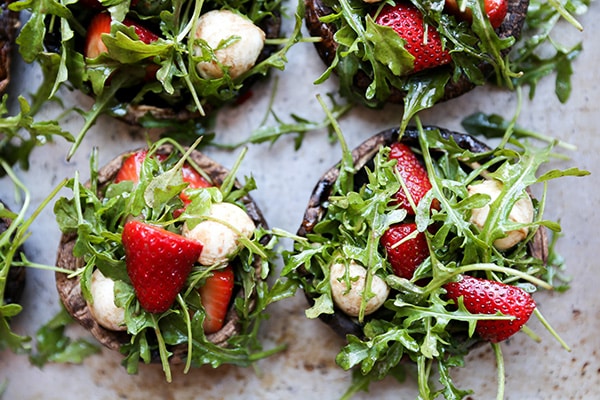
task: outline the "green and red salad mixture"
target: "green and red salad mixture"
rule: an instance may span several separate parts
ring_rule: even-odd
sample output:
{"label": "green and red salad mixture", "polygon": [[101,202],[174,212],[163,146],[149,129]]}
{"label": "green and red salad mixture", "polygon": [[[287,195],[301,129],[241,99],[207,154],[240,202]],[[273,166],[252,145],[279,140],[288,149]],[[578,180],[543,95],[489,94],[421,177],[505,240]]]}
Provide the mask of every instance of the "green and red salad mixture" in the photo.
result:
{"label": "green and red salad mixture", "polygon": [[73,198],[60,198],[55,205],[55,214],[63,235],[57,263],[57,286],[64,304],[107,347],[120,350],[125,356],[123,363],[129,373],[137,372],[139,362],[161,362],[167,379],[171,380],[170,365],[185,361],[186,368],[206,364],[216,367],[224,363],[246,366],[281,349],[263,350],[258,335],[259,323],[266,317],[265,308],[274,300],[267,279],[271,273],[275,241],[256,206],[248,195],[255,187],[255,181],[249,177],[243,185],[234,180],[239,163],[229,172],[194,150],[182,148],[170,139],[164,139],[143,150],[124,155],[99,170],[92,156],[91,180],[86,186],[76,177],[66,184],[73,192]]}
{"label": "green and red salad mixture", "polygon": [[45,77],[37,96],[44,99],[54,98],[61,86],[78,89],[92,96],[95,101],[89,110],[78,110],[84,118],[84,124],[76,138],[75,149],[85,133],[101,114],[108,114],[149,127],[185,127],[189,130],[201,130],[194,121],[210,122],[206,117],[213,111],[241,99],[249,93],[249,86],[274,68],[285,69],[287,51],[301,37],[298,26],[288,37],[281,37],[282,0],[211,0],[207,1],[177,0],[157,1],[139,0],[83,0],[79,1],[25,0],[12,3],[12,9],[29,11],[30,15],[17,39],[21,56],[28,63],[38,62]]}
{"label": "green and red salad mixture", "polygon": [[345,370],[354,369],[353,383],[344,397],[368,388],[370,383],[390,375],[402,379],[407,361],[416,366],[419,398],[432,399],[442,395],[447,399],[465,398],[470,393],[452,380],[451,369],[464,366],[464,357],[475,343],[490,342],[496,355],[499,373],[499,399],[504,386],[502,355],[499,343],[522,330],[537,337],[525,324],[535,314],[563,346],[567,347],[545,320],[533,298],[541,290],[563,289],[564,282],[559,279],[563,266],[553,251],[553,239],[547,242],[547,231],[559,233],[561,225],[544,217],[548,184],[554,179],[589,174],[576,168],[549,170],[544,167],[553,157],[553,143],[540,145],[528,139],[519,140],[509,129],[496,147],[488,147],[471,136],[419,125],[402,132],[393,128],[373,137],[351,152],[338,132],[343,151],[342,160],[316,185],[292,251],[288,252],[282,276],[297,281],[309,300],[307,318],[319,318],[345,337],[347,343],[337,354],[336,363]]}
{"label": "green and red salad mixture", "polygon": [[405,114],[403,119],[404,127],[419,110],[429,108],[440,101],[460,95],[474,87],[491,82],[509,89],[529,85],[532,97],[539,79],[556,72],[556,94],[563,103],[570,96],[572,63],[582,49],[581,42],[570,47],[562,44],[554,29],[560,20],[566,20],[576,28],[583,29],[574,16],[585,13],[590,1],[490,0],[406,0],[384,1],[342,0],[312,0],[307,3],[307,25],[312,35],[321,37],[322,41],[315,44],[328,69],[315,82],[322,83],[334,74],[339,77],[339,92],[352,102],[378,108],[389,102],[404,102]]}

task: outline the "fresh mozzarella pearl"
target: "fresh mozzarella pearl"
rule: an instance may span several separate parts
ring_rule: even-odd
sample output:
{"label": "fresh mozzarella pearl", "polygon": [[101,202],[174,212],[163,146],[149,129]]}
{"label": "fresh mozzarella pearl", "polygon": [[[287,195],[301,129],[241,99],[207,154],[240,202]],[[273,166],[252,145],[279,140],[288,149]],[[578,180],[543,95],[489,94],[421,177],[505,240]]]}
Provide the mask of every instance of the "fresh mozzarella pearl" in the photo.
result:
{"label": "fresh mozzarella pearl", "polygon": [[[265,33],[249,19],[233,12],[226,10],[213,10],[199,17],[195,38],[205,40],[211,48],[216,49],[221,42],[233,37],[240,37],[234,43],[224,48],[215,50],[215,55],[219,63],[229,68],[229,74],[232,78],[236,78],[253,67],[264,46]],[[215,62],[199,62],[197,66],[198,73],[205,79],[221,78],[224,74],[222,68]]]}
{"label": "fresh mozzarella pearl", "polygon": [[[474,185],[468,187],[469,196],[478,193],[489,195],[491,199],[488,205],[477,209],[473,209],[470,221],[479,228],[482,229],[485,224],[489,214],[490,205],[500,194],[503,186],[501,182],[497,180],[486,180],[481,183]],[[532,223],[534,215],[534,210],[531,198],[526,192],[522,197],[515,203],[509,215],[509,220],[518,223]],[[527,226],[522,228],[506,232],[506,237],[500,238],[494,241],[494,246],[499,250],[507,250],[526,238],[528,231]]]}
{"label": "fresh mozzarella pearl", "polygon": [[[210,209],[208,215],[210,219],[204,220],[191,229],[184,225],[183,232],[183,236],[199,241],[203,244],[203,249],[198,260],[199,264],[208,266],[216,264],[222,264],[226,262],[237,253],[240,243],[239,244],[240,234],[250,239],[255,229],[255,224],[245,211],[241,208],[231,203],[222,202],[213,204]],[[228,226],[235,227],[234,231]]]}
{"label": "fresh mozzarella pearl", "polygon": [[111,278],[106,278],[97,268],[93,273],[91,278],[90,289],[93,301],[87,305],[94,319],[102,326],[107,329],[115,331],[123,331],[127,329],[124,321],[125,311],[124,309],[116,306],[114,302],[114,282]]}
{"label": "fresh mozzarella pearl", "polygon": [[[353,261],[346,265],[342,263],[334,263],[330,269],[330,280],[332,295],[335,305],[346,314],[353,317],[358,317],[362,299],[362,294],[365,289],[367,269]],[[388,296],[390,289],[383,279],[375,275],[372,280],[370,289],[375,295],[366,303],[364,313],[367,315],[372,313],[382,306]],[[350,288],[343,278],[347,267],[349,271]]]}

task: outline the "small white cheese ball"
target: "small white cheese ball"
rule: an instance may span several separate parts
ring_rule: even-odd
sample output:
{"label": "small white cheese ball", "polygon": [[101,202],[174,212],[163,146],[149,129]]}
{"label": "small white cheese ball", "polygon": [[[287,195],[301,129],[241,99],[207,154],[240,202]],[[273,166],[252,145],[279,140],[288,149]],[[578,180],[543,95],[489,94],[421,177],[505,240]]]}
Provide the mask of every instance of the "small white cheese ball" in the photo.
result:
{"label": "small white cheese ball", "polygon": [[[478,193],[489,195],[491,199],[488,205],[472,210],[470,221],[479,228],[482,229],[485,224],[489,214],[489,205],[498,197],[502,190],[502,183],[497,180],[486,180],[481,183],[468,186],[469,195],[473,195]],[[530,196],[525,192],[522,197],[515,203],[509,215],[509,220],[518,223],[532,223],[534,215],[534,207]],[[506,237],[500,238],[494,241],[494,246],[499,250],[507,250],[526,238],[528,231],[527,226],[519,229],[513,230],[505,233]]]}
{"label": "small white cheese ball", "polygon": [[[212,204],[208,214],[209,219],[204,220],[191,229],[184,224],[182,233],[184,237],[196,240],[203,244],[203,248],[200,256],[198,262],[202,265],[208,266],[216,264],[224,264],[236,254],[240,245],[239,239],[242,235],[248,238],[252,236],[256,227],[253,221],[245,211],[237,205],[225,202]],[[230,228],[234,226],[235,230]]]}
{"label": "small white cheese ball", "polygon": [[88,303],[89,309],[94,319],[102,326],[107,329],[115,331],[125,331],[127,328],[125,324],[125,309],[115,306],[114,299],[114,281],[104,276],[97,268],[92,274],[90,285],[90,289],[92,297],[92,303]]}
{"label": "small white cheese ball", "polygon": [[[333,300],[337,307],[346,314],[353,317],[358,317],[362,299],[362,295],[365,289],[367,269],[352,260],[347,266],[342,263],[333,263],[330,269],[330,281]],[[366,303],[364,313],[368,315],[374,312],[383,305],[388,296],[390,289],[383,279],[375,275],[372,280],[370,289],[375,295]],[[343,278],[347,267],[349,270],[350,288]]]}
{"label": "small white cheese ball", "polygon": [[[215,50],[215,55],[218,61],[224,66],[229,67],[229,73],[232,78],[236,78],[253,67],[264,46],[265,38],[265,33],[248,18],[227,10],[214,10],[202,15],[199,19],[195,34],[195,38],[205,40],[211,48],[216,49],[220,43],[234,36],[240,39],[224,48]],[[198,73],[205,79],[221,78],[224,74],[222,68],[215,62],[199,62],[197,66]]]}

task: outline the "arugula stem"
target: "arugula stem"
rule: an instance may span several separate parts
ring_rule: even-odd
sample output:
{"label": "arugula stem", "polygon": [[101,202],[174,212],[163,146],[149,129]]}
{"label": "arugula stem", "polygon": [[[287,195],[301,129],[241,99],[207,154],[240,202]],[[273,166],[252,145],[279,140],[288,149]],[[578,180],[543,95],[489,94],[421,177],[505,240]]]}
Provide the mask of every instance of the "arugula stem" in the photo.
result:
{"label": "arugula stem", "polygon": [[548,0],[548,3],[553,6],[562,17],[580,31],[583,31],[583,26],[577,21],[573,15],[569,13],[561,2],[557,0]]}
{"label": "arugula stem", "polygon": [[525,325],[523,325],[520,330],[536,342],[540,343],[541,341],[541,339],[539,335],[538,335]]}
{"label": "arugula stem", "polygon": [[498,343],[492,343],[492,348],[494,352],[496,360],[497,372],[498,389],[497,390],[497,400],[501,400],[504,399],[505,385],[505,368],[504,359],[502,354],[501,345]]}
{"label": "arugula stem", "polygon": [[500,272],[509,275],[513,275],[528,281],[533,284],[548,290],[552,290],[554,288],[549,283],[524,272],[512,268],[499,266],[491,263],[477,263],[456,268],[446,273],[445,276],[435,278],[426,286],[425,291],[426,293],[430,293],[447,283],[449,278],[463,274],[472,271],[487,271]]}
{"label": "arugula stem", "polygon": [[253,353],[249,354],[248,359],[248,360],[252,362],[257,361],[261,359],[267,358],[284,350],[287,348],[287,344],[282,344],[277,346],[276,346],[271,349],[255,353]]}
{"label": "arugula stem", "polygon": [[201,13],[204,1],[202,0],[196,0],[194,4],[194,10],[192,16],[188,22],[185,26],[177,36],[177,42],[179,43],[183,42],[192,30],[195,34],[196,29],[195,28]]}
{"label": "arugula stem", "polygon": [[571,349],[568,345],[558,334],[542,314],[538,307],[534,308],[534,313],[538,319],[542,324],[551,334],[561,345],[561,346],[570,353]]}
{"label": "arugula stem", "polygon": [[183,73],[183,78],[187,85],[193,98],[195,104],[201,116],[205,116],[206,115],[194,86],[190,78],[185,65],[182,58],[181,54],[178,53],[176,57],[176,61],[179,67]]}
{"label": "arugula stem", "polygon": [[[186,304],[181,295],[182,294],[178,294],[176,298],[181,308],[187,330],[187,337],[192,339],[192,330],[190,317],[190,313]],[[191,366],[192,359],[193,353],[193,349],[192,340],[187,340],[187,350],[186,363],[184,369],[184,373],[186,373],[190,370]]]}
{"label": "arugula stem", "polygon": [[172,376],[170,367],[169,362],[169,353],[166,348],[166,344],[163,337],[159,327],[158,322],[155,315],[151,313],[151,318],[153,325],[154,330],[157,339],[160,356],[162,367],[165,374],[166,381],[170,383],[172,380]]}

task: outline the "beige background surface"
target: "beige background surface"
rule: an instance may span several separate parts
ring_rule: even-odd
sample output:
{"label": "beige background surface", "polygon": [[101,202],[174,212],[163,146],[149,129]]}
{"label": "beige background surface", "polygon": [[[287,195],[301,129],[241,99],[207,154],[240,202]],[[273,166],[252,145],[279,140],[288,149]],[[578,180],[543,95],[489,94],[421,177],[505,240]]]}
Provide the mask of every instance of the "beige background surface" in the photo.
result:
{"label": "beige background surface", "polygon": [[[507,399],[580,399],[600,397],[600,289],[598,227],[600,223],[598,191],[600,187],[600,140],[598,136],[600,93],[599,64],[600,8],[594,3],[589,13],[581,19],[586,29],[582,34],[570,27],[564,29],[559,41],[584,41],[584,51],[575,64],[572,98],[563,106],[553,95],[553,77],[545,78],[533,102],[525,101],[519,123],[529,128],[555,136],[578,146],[570,161],[554,161],[552,167],[563,168],[574,166],[590,170],[592,175],[582,179],[568,178],[551,183],[547,217],[561,220],[564,232],[557,248],[567,260],[573,281],[571,290],[562,295],[544,293],[536,297],[541,310],[572,348],[572,353],[565,352],[535,320],[529,326],[542,335],[542,343],[535,343],[522,333],[502,346],[506,361]],[[121,355],[107,351],[89,358],[81,365],[46,365],[42,370],[31,366],[26,357],[0,352],[0,382],[8,381],[5,400],[22,399],[215,399],[237,398],[252,399],[337,399],[350,383],[350,374],[335,366],[334,357],[343,342],[321,323],[304,319],[304,298],[299,295],[270,307],[271,318],[263,324],[262,331],[266,347],[274,343],[288,342],[287,351],[258,363],[256,369],[231,367],[197,369],[185,375],[177,371],[171,384],[165,383],[160,365],[142,366],[138,376],[129,376],[120,365]],[[316,131],[308,135],[300,150],[294,151],[293,137],[285,138],[273,145],[252,145],[242,167],[242,174],[253,174],[260,188],[254,195],[271,226],[295,232],[316,179],[340,157],[339,147],[328,142],[325,132]],[[335,90],[335,81],[319,86],[311,84],[324,69],[311,44],[299,44],[290,51],[287,71],[275,73],[270,83],[255,87],[251,101],[219,114],[217,129],[219,141],[232,143],[246,137],[263,119],[276,77],[278,86],[274,111],[285,121],[292,112],[312,120],[320,120],[325,117],[314,96]],[[94,146],[99,147],[101,165],[122,151],[144,145],[144,132],[109,118],[103,118],[92,129],[71,162],[64,161],[69,145],[60,139],[34,151],[30,171],[17,171],[33,194],[33,210],[63,178],[72,176],[77,169],[87,179],[89,154]],[[517,100],[515,94],[487,88],[480,88],[459,98],[440,105],[421,115],[423,122],[460,130],[461,118],[476,111],[513,116]],[[14,323],[19,332],[30,334],[58,310],[53,273],[31,270],[23,304],[26,309]],[[455,380],[461,387],[474,389],[473,399],[495,398],[495,367],[491,350],[485,347],[469,355],[465,368],[454,371]],[[356,109],[340,123],[351,147],[378,131],[392,126],[399,120],[400,108],[388,107],[383,110]],[[49,207],[32,228],[27,250],[31,260],[53,264],[60,236]],[[411,399],[417,397],[413,381],[401,385],[390,379],[373,385],[369,393],[360,393],[355,399]],[[40,78],[40,71],[17,61],[11,92],[29,93]],[[90,106],[89,98],[64,90],[60,92],[66,105]],[[228,167],[239,153],[211,149],[205,152]],[[11,183],[4,178],[0,183],[0,197],[15,207]],[[74,116],[68,123],[75,133],[81,125],[81,120]],[[87,336],[82,329],[75,327],[68,332],[74,336]],[[45,115],[56,115],[56,110],[48,109]]]}

